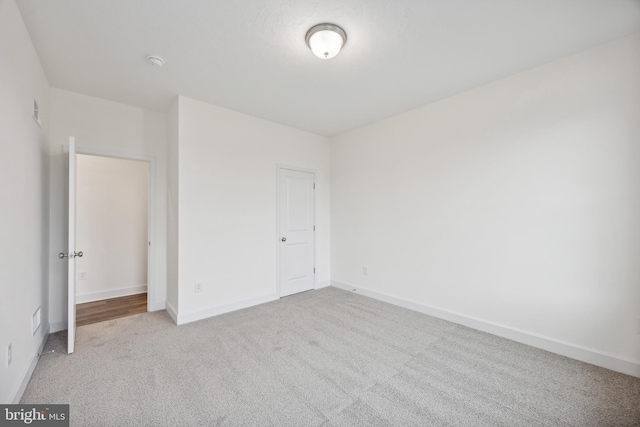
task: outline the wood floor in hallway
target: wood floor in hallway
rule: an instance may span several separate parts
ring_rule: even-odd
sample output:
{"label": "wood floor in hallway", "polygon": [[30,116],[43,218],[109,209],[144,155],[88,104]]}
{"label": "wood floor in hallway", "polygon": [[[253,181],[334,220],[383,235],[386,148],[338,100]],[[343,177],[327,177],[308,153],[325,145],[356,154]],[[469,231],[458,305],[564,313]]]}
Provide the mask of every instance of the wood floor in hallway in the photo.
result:
{"label": "wood floor in hallway", "polygon": [[76,325],[81,326],[85,325],[147,312],[147,293],[133,295],[103,300],[80,304],[76,305]]}

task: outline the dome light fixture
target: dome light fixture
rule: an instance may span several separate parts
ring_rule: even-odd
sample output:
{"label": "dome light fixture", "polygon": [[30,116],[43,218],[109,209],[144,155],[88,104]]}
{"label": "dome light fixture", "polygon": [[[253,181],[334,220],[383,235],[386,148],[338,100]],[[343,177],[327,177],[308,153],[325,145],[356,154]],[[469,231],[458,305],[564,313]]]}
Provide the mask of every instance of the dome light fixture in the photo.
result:
{"label": "dome light fixture", "polygon": [[316,57],[323,59],[329,59],[335,57],[340,51],[346,42],[347,38],[345,31],[337,25],[328,23],[323,23],[314,26],[308,30],[305,39],[307,44]]}

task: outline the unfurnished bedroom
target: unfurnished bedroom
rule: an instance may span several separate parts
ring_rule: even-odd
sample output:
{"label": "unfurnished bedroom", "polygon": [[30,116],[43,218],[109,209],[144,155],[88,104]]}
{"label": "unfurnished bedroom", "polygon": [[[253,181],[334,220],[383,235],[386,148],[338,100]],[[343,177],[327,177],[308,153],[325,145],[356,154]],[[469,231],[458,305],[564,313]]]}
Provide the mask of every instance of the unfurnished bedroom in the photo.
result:
{"label": "unfurnished bedroom", "polygon": [[156,1],[0,0],[0,291],[0,425],[115,426],[515,426],[638,427],[640,421],[640,0],[258,1]]}

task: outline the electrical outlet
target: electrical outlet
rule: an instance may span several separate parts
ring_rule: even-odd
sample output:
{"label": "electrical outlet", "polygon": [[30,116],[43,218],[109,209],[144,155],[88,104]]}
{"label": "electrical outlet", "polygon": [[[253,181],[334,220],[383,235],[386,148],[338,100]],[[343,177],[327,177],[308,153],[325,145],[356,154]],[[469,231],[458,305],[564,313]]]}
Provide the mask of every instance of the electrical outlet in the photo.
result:
{"label": "electrical outlet", "polygon": [[195,282],[195,293],[199,293],[202,292],[202,282]]}
{"label": "electrical outlet", "polygon": [[12,344],[10,343],[7,348],[7,367],[9,367],[11,365],[12,361]]}
{"label": "electrical outlet", "polygon": [[363,266],[363,275],[368,275],[368,268],[367,266]]}
{"label": "electrical outlet", "polygon": [[85,272],[79,272],[78,276],[78,280],[86,280],[87,278],[87,273]]}

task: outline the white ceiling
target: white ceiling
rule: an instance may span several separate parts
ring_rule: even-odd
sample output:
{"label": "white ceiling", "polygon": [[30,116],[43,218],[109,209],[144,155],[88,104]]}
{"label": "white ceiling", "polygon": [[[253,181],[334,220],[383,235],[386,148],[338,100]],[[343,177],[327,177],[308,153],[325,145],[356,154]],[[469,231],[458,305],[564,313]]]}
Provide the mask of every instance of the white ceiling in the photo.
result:
{"label": "white ceiling", "polygon": [[[16,0],[52,86],[163,112],[178,94],[323,135],[332,136],[597,45],[640,30],[640,0],[203,0]],[[337,23],[347,31],[348,40],[341,54],[331,60],[320,60],[311,54],[303,38],[312,25],[323,22]],[[167,61],[163,68],[153,67],[144,60],[147,54],[159,55]]]}

